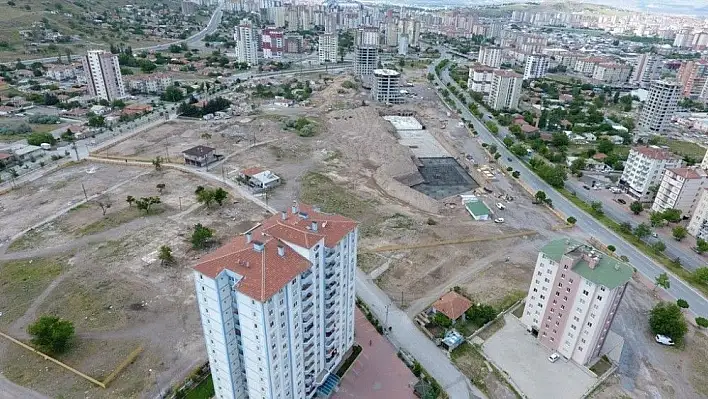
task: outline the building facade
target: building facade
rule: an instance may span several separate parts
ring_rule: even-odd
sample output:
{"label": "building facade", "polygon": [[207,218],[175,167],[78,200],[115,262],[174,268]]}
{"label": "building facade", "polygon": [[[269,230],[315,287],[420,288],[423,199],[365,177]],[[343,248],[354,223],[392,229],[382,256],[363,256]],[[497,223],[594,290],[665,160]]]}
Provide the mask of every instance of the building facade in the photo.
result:
{"label": "building facade", "polygon": [[698,202],[687,227],[688,233],[697,238],[708,239],[708,189],[703,189],[700,194]]}
{"label": "building facade", "polygon": [[216,396],[220,399],[247,398],[311,398],[317,395],[318,389],[336,369],[354,343],[355,278],[358,234],[356,222],[340,216],[321,213],[315,208],[295,203],[289,210],[273,216],[204,258],[194,269],[197,297]]}
{"label": "building facade", "polygon": [[650,86],[650,82],[659,78],[662,64],[662,58],[658,55],[650,53],[643,53],[638,57],[630,79],[630,83],[636,84],[643,88],[646,88]]}
{"label": "building facade", "polygon": [[117,55],[101,50],[89,50],[82,60],[83,67],[88,89],[90,95],[109,101],[120,99],[126,97],[126,91],[119,64]]}
{"label": "building facade", "polygon": [[492,83],[489,98],[489,103],[492,108],[496,110],[511,109],[517,109],[521,93],[523,80],[522,75],[509,70],[494,70],[492,78]]}
{"label": "building facade", "polygon": [[643,106],[638,123],[639,129],[651,133],[662,133],[666,131],[675,112],[679,97],[681,86],[677,83],[673,81],[663,80],[652,81],[648,96]]}
{"label": "building facade", "polygon": [[282,29],[274,27],[268,27],[262,30],[261,38],[263,57],[264,59],[279,58],[283,56],[284,50],[284,32]]}
{"label": "building facade", "polygon": [[708,61],[704,60],[699,60],[695,61],[688,61],[681,65],[677,74],[677,79],[682,87],[681,92],[682,96],[694,99],[701,98],[706,98],[706,94],[704,89],[708,80]]}
{"label": "building facade", "polygon": [[677,209],[681,210],[683,216],[688,216],[692,215],[699,201],[699,197],[706,187],[706,172],[701,169],[687,168],[671,168],[664,171],[652,208],[653,211],[662,212],[668,209]]}
{"label": "building facade", "polygon": [[653,146],[647,147],[636,147],[631,149],[629,153],[628,158],[624,164],[624,169],[620,181],[620,185],[624,187],[629,195],[636,200],[646,203],[654,201],[654,193],[650,188],[659,184],[663,175],[665,169],[674,168],[679,168],[682,163],[681,159],[674,157],[668,150]]}
{"label": "building facade", "polygon": [[592,78],[597,81],[604,83],[614,84],[627,82],[630,76],[631,67],[627,65],[616,63],[601,63],[596,66],[593,72]]}
{"label": "building facade", "polygon": [[468,82],[468,89],[475,92],[480,92],[485,94],[489,94],[491,90],[494,68],[478,65],[475,66],[473,66],[469,69]]}
{"label": "building facade", "polygon": [[372,97],[375,101],[388,104],[399,104],[403,103],[403,97],[400,91],[400,73],[394,70],[388,69],[376,69],[373,71],[374,77],[372,91]]}
{"label": "building facade", "polygon": [[318,57],[320,65],[327,62],[331,62],[333,63],[337,61],[338,53],[338,37],[337,33],[326,33],[319,36],[318,53]]}
{"label": "building facade", "polygon": [[571,239],[559,239],[549,243],[542,248],[538,256],[521,321],[533,335],[537,336],[541,344],[580,365],[585,365],[599,355],[633,271],[631,266],[588,245]]}
{"label": "building facade", "polygon": [[550,59],[547,55],[539,54],[535,54],[526,56],[523,80],[532,79],[544,78],[546,74],[549,67]]}
{"label": "building facade", "polygon": [[235,46],[235,50],[236,58],[238,62],[246,63],[251,66],[258,65],[259,60],[258,53],[258,40],[256,31],[249,21],[242,21],[240,25],[235,28],[234,39],[236,43]]}
{"label": "building facade", "polygon": [[499,47],[481,46],[479,50],[478,57],[478,62],[482,65],[488,66],[493,68],[497,68],[501,67],[502,59],[502,49]]}
{"label": "building facade", "polygon": [[377,68],[378,60],[379,32],[377,28],[369,27],[362,27],[357,30],[355,40],[355,74],[360,77],[363,83],[370,86],[373,76],[373,71]]}

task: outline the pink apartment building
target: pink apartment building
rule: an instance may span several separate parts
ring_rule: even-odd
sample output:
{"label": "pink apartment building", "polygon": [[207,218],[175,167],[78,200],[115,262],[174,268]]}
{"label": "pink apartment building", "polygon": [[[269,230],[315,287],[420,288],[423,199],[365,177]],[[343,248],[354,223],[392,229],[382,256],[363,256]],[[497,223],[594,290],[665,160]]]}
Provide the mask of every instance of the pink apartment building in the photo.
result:
{"label": "pink apartment building", "polygon": [[539,340],[541,344],[557,352],[562,356],[584,366],[598,356],[604,343],[628,282],[633,274],[633,269],[630,265],[603,253],[591,246],[572,239],[557,239],[544,246],[539,253],[521,321]]}

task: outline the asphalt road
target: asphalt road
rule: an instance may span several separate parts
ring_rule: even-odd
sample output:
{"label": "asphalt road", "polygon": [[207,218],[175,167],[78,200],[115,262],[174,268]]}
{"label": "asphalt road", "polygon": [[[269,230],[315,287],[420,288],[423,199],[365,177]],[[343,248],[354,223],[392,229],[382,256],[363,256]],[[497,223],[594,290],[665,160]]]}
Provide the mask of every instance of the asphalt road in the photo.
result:
{"label": "asphalt road", "polygon": [[[708,317],[708,300],[702,295],[662,266],[656,263],[622,238],[597,221],[591,216],[577,207],[531,171],[510,152],[502,142],[502,134],[498,137],[490,133],[484,124],[471,114],[465,105],[456,98],[451,96],[461,110],[461,114],[470,121],[484,142],[496,144],[501,157],[498,162],[505,167],[510,166],[521,173],[520,179],[534,191],[543,190],[552,201],[555,209],[568,216],[574,216],[577,220],[576,226],[589,235],[601,241],[615,246],[618,254],[627,256],[630,262],[639,272],[647,277],[653,282],[660,273],[667,273],[670,277],[670,289],[665,290],[675,298],[681,298],[687,300],[692,311],[699,316]],[[441,82],[436,76],[435,80],[442,86],[450,81],[454,83],[445,70],[442,76],[446,83]],[[428,70],[434,73],[434,67],[440,60],[432,63]],[[507,162],[507,158],[512,158],[511,162]],[[441,55],[445,50],[441,48]]]}
{"label": "asphalt road", "polygon": [[[221,21],[222,14],[221,6],[219,5],[212,15],[206,27],[197,33],[183,40],[158,45],[139,48],[134,48],[133,52],[144,51],[152,51],[165,50],[171,45],[176,44],[187,43],[188,45],[202,40],[206,35],[214,32],[218,27]],[[45,58],[26,60],[22,60],[23,63],[27,64],[35,62],[48,63],[57,61],[58,57],[47,57]],[[84,55],[71,55],[72,60],[79,59]],[[10,62],[5,62],[4,65],[14,65],[15,61]]]}

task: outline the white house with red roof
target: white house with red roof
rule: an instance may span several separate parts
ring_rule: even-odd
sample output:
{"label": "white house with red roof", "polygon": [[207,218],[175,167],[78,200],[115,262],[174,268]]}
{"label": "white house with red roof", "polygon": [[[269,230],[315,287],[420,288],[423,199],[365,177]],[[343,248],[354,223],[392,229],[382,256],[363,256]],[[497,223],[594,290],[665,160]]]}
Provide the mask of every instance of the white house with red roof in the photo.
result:
{"label": "white house with red roof", "polygon": [[355,279],[358,231],[356,222],[341,216],[323,213],[316,208],[294,202],[291,208],[269,218],[205,257],[194,269],[197,297],[214,385],[216,398],[311,398],[330,385],[325,383],[336,370],[354,344]]}

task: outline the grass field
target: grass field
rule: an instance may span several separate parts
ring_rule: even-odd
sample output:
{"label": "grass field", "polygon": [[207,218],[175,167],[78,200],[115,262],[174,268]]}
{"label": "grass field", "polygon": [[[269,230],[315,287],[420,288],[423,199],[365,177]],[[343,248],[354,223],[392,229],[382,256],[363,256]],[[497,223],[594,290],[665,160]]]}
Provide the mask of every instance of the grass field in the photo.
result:
{"label": "grass field", "polygon": [[210,374],[208,377],[188,392],[186,394],[184,397],[186,399],[208,399],[214,396],[215,392],[212,377]]}
{"label": "grass field", "polygon": [[338,185],[331,179],[323,174],[313,172],[306,175],[302,178],[302,185],[300,197],[302,202],[320,206],[322,211],[334,213],[359,220],[367,213],[372,210],[373,204],[368,201],[360,199],[356,195],[345,188]]}
{"label": "grass field", "polygon": [[7,325],[19,318],[28,309],[32,302],[49,284],[65,270],[67,266],[63,259],[52,258],[34,259],[0,263],[0,308],[4,314],[0,318],[0,326]]}
{"label": "grass field", "polygon": [[671,151],[678,155],[690,157],[700,162],[703,158],[707,149],[695,143],[685,141],[668,139],[661,137],[658,142],[659,145],[665,145],[669,147]]}

